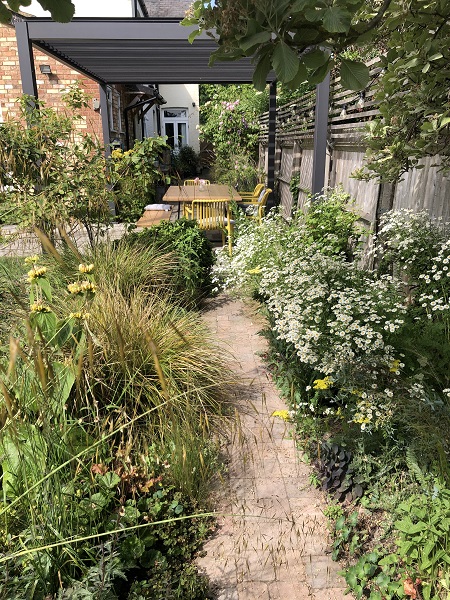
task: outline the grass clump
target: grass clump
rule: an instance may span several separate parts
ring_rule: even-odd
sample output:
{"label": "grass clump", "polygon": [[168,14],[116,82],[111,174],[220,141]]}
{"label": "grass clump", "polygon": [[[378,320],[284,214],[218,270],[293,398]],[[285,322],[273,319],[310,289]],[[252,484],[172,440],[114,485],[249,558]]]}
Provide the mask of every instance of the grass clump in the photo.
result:
{"label": "grass clump", "polygon": [[208,335],[199,315],[173,302],[179,297],[171,280],[178,264],[173,253],[121,243],[112,249],[104,245],[88,255],[68,254],[52,268],[50,259],[31,258],[28,267],[29,308],[23,314],[24,336],[11,340],[9,352],[0,355],[0,463],[2,471],[0,510],[0,597],[40,600],[79,598],[172,598],[202,600],[208,595],[207,582],[196,572],[192,560],[213,525],[207,502],[208,482],[220,467],[215,439],[227,412],[226,387],[231,378],[223,366],[225,359]]}

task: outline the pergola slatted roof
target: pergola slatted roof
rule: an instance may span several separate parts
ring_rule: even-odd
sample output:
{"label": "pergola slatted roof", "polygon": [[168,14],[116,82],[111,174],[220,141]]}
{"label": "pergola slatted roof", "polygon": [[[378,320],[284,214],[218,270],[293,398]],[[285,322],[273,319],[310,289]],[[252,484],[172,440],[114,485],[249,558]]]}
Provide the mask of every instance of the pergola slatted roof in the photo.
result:
{"label": "pergola slatted roof", "polygon": [[[15,24],[23,93],[38,97],[32,50],[32,44],[89,77],[99,82],[101,106],[107,106],[106,84],[147,83],[163,84],[214,83],[251,83],[255,67],[249,58],[227,62],[217,62],[212,67],[208,66],[210,55],[217,47],[215,41],[203,33],[191,45],[187,39],[192,28],[180,26],[179,19],[133,19],[112,19],[76,18],[65,24],[57,23],[47,18],[18,18]],[[312,188],[313,193],[319,193],[324,183],[328,115],[329,75],[318,87],[315,134]],[[276,80],[273,73],[269,73],[268,78],[271,82],[269,100],[268,168],[267,178],[269,188],[274,189],[275,171]],[[105,109],[101,114],[106,147],[109,143],[109,128],[107,114]]]}
{"label": "pergola slatted roof", "polygon": [[170,19],[88,19],[78,18],[67,24],[56,23],[48,19],[26,19],[29,40],[37,47],[102,83],[128,83],[145,82],[168,83],[251,83],[254,67],[249,58],[234,62],[218,62],[212,67],[208,66],[210,55],[218,46],[208,36],[203,35],[190,44],[187,38],[192,29],[181,26],[178,20]]}

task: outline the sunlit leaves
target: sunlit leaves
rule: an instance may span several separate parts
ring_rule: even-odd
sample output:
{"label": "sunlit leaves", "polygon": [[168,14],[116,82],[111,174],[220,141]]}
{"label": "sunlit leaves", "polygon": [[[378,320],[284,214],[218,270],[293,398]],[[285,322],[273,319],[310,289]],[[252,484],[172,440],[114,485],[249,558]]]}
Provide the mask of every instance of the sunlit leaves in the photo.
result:
{"label": "sunlit leaves", "polygon": [[370,79],[370,75],[368,67],[364,63],[356,61],[342,59],[341,63],[340,74],[343,87],[352,90],[363,90],[368,84]]}
{"label": "sunlit leaves", "polygon": [[[60,22],[68,22],[74,17],[75,7],[71,0],[37,0],[43,9],[49,11],[53,20]],[[11,12],[9,11],[19,12],[22,7],[26,7],[31,4],[31,0],[0,0],[0,22],[6,23],[10,22],[11,16]]]}

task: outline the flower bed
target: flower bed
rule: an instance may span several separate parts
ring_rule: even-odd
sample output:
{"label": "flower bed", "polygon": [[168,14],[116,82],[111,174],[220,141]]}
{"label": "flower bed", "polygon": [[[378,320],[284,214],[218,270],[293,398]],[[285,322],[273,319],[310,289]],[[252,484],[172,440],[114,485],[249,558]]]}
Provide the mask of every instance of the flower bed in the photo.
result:
{"label": "flower bed", "polygon": [[[331,191],[312,205],[306,215],[299,214],[287,222],[274,212],[259,227],[252,223],[240,224],[232,258],[221,255],[215,274],[228,287],[261,299],[268,318],[269,361],[275,381],[285,396],[298,426],[299,435],[317,470],[317,481],[343,505],[339,518],[332,524],[337,542],[335,556],[358,562],[346,572],[347,582],[358,598],[447,598],[450,581],[450,536],[433,528],[439,516],[450,524],[450,505],[447,500],[450,483],[450,414],[449,389],[450,339],[449,335],[450,247],[448,231],[441,223],[432,223],[424,214],[392,213],[385,215],[375,244],[377,268],[371,271],[362,269],[358,257],[356,217],[349,209],[349,198],[339,191]],[[377,527],[367,525],[380,510],[384,515]]]}

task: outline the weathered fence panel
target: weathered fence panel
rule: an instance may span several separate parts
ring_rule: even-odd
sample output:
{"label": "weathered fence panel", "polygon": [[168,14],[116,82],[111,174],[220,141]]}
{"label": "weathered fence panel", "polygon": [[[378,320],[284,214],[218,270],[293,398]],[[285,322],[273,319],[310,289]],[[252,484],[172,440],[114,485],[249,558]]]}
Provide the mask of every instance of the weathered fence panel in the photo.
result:
{"label": "weathered fence panel", "polygon": [[[340,185],[356,200],[356,209],[367,226],[375,231],[380,214],[391,208],[410,208],[415,211],[427,210],[432,217],[450,221],[450,178],[439,171],[439,157],[427,158],[422,161],[423,168],[413,169],[404,175],[401,181],[393,185],[381,185],[374,180],[368,181],[358,180],[351,175],[364,164],[364,124],[380,115],[374,100],[374,85],[380,68],[371,68],[371,86],[362,93],[345,91],[340,88],[339,79],[334,79],[331,84],[329,120],[328,124],[329,140],[326,185],[334,187]],[[312,178],[315,93],[310,91],[303,97],[278,108],[277,113],[276,160],[277,192],[284,214],[289,215],[295,206],[304,207],[311,189]],[[266,160],[266,133],[268,125],[268,114],[261,116],[260,167]],[[289,185],[293,175],[300,175],[300,189],[298,198],[292,198]]]}

